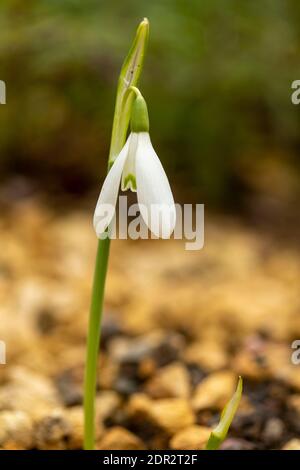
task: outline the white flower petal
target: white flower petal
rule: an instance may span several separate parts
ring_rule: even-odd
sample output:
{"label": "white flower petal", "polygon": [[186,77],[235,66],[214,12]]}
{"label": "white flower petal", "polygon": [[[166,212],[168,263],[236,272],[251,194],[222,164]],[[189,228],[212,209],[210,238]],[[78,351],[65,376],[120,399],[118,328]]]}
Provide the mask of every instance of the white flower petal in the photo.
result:
{"label": "white flower petal", "polygon": [[[121,178],[123,170],[128,154],[128,150],[130,142],[130,135],[126,143],[120,153],[116,158],[112,166],[107,175],[102,187],[95,209],[93,223],[97,236],[100,236],[106,229],[114,216],[117,199],[119,191]],[[103,220],[104,216],[106,220]]]}
{"label": "white flower petal", "polygon": [[174,229],[176,221],[176,210],[172,193],[168,180],[161,163],[152,146],[149,134],[145,132],[138,134],[138,144],[136,154],[136,170],[137,192],[138,201],[142,217],[152,233],[158,237],[169,238]]}

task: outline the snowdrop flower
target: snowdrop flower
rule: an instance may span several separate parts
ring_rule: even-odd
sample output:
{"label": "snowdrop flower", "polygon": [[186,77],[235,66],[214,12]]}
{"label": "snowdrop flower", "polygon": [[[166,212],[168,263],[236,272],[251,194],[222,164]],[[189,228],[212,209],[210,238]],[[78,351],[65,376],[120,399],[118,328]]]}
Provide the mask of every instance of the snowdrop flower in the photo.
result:
{"label": "snowdrop flower", "polygon": [[156,237],[169,238],[174,229],[176,220],[176,211],[173,197],[168,180],[161,163],[152,146],[149,134],[149,120],[146,102],[137,88],[130,87],[137,94],[132,106],[131,121],[131,132],[122,150],[116,158],[106,177],[99,196],[94,215],[94,228],[99,239],[114,217],[120,185],[123,191],[130,189],[137,194],[140,213],[146,225]]}

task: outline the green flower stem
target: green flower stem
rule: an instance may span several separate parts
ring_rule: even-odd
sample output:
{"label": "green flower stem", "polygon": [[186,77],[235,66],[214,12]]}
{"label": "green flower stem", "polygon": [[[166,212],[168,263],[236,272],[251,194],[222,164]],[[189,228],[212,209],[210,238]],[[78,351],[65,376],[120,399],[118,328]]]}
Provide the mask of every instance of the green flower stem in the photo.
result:
{"label": "green flower stem", "polygon": [[107,239],[99,240],[96,258],[95,269],[89,320],[87,347],[87,356],[85,376],[84,403],[85,426],[84,441],[84,449],[93,451],[95,439],[95,426],[94,422],[95,410],[95,395],[97,379],[97,372],[98,354],[100,339],[101,324],[103,309],[105,283],[107,271],[110,245],[110,237],[105,238]]}
{"label": "green flower stem", "polygon": [[[108,264],[110,244],[110,237],[99,240],[96,258],[90,312],[88,331],[86,363],[84,385],[84,449],[93,451],[95,442],[95,399],[97,380],[97,374],[98,354],[100,342],[105,285]],[[121,70],[118,84],[114,116],[110,149],[108,163],[108,170],[113,163],[114,160],[123,147],[125,141],[131,114],[132,100],[123,98],[127,95],[127,90],[132,86],[137,85],[142,70],[149,31],[149,25],[148,20],[144,19],[139,26],[133,43],[128,55],[125,60]]]}

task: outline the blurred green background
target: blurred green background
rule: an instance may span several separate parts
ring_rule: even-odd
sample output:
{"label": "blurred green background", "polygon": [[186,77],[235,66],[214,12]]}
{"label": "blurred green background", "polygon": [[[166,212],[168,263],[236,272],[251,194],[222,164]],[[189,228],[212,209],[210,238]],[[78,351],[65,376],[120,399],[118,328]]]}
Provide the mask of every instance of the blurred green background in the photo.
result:
{"label": "blurred green background", "polygon": [[0,0],[0,78],[7,83],[7,105],[0,107],[0,176],[3,187],[13,178],[24,178],[51,200],[52,195],[77,196],[96,195],[105,173],[113,110],[116,83],[121,64],[134,35],[137,24],[145,15],[150,21],[150,41],[141,87],[149,105],[152,139],[167,171],[178,200],[203,202],[214,208],[234,210],[249,207],[249,200],[267,201],[267,214],[272,206],[277,214],[279,206],[298,209],[299,184],[300,108],[291,103],[291,82],[300,78],[300,3],[296,0],[141,0],[102,1],[97,0]]}

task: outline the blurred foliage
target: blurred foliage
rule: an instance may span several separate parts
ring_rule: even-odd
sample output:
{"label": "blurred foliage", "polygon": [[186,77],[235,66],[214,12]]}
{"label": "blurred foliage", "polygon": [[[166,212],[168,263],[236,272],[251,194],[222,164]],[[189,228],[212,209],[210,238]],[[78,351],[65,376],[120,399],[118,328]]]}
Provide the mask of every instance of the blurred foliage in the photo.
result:
{"label": "blurred foliage", "polygon": [[170,0],[118,0],[112,1],[90,0],[0,0],[0,78],[7,82],[7,105],[0,108],[0,178],[13,174],[25,174],[47,186],[47,181],[55,181],[62,192],[79,192],[98,187],[105,172],[116,83],[120,67],[140,18],[147,16],[150,21],[150,43],[142,84],[143,91],[149,104],[152,138],[172,181],[199,200],[220,205],[236,200],[247,182],[248,174],[260,175],[260,170],[268,172],[270,166],[260,166],[266,154],[271,162],[299,170],[296,157],[300,147],[299,124],[299,110],[290,100],[292,81],[299,78],[300,36],[300,3],[296,0]]}

